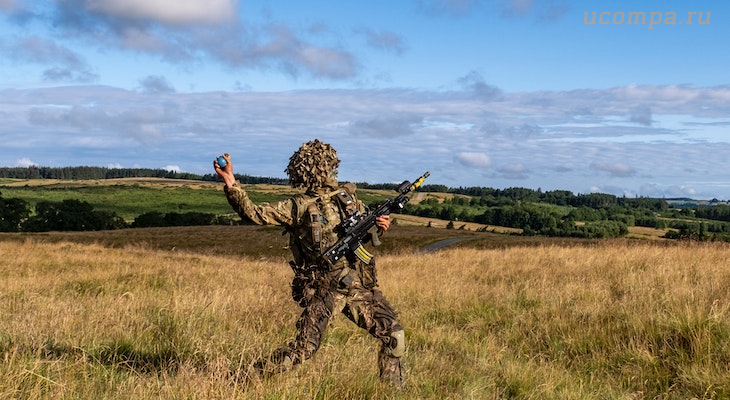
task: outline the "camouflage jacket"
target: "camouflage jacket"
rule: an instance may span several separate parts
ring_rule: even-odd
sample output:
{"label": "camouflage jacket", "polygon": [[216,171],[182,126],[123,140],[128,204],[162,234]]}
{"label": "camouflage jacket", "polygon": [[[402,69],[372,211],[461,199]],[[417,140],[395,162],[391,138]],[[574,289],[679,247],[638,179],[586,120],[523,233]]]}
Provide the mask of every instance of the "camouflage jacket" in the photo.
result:
{"label": "camouflage jacket", "polygon": [[308,266],[318,262],[319,256],[339,239],[340,233],[337,228],[343,220],[351,215],[354,211],[366,212],[363,204],[355,197],[355,185],[347,184],[340,187],[324,187],[315,192],[310,191],[276,203],[263,203],[256,205],[249,198],[246,192],[236,183],[233,187],[225,189],[226,196],[233,209],[244,219],[260,225],[283,225],[289,234],[289,246],[294,257],[294,261],[297,266]]}

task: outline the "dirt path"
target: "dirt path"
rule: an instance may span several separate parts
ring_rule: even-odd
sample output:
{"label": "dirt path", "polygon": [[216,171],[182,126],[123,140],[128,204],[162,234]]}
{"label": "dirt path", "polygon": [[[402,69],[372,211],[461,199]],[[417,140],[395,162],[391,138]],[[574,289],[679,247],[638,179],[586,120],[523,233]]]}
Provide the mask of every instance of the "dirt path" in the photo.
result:
{"label": "dirt path", "polygon": [[421,249],[421,253],[428,253],[437,251],[441,249],[463,241],[473,239],[470,237],[462,237],[458,238],[449,238],[438,241],[428,245]]}

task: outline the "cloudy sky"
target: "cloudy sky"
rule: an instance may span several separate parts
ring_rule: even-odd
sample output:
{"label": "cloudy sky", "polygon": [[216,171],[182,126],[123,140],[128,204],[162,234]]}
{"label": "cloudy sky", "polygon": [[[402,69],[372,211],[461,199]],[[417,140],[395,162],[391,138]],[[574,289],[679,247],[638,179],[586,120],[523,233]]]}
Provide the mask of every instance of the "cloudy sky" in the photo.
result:
{"label": "cloudy sky", "polygon": [[291,153],[302,143],[315,137],[333,144],[341,157],[340,179],[378,183],[412,179],[430,170],[429,183],[451,186],[524,187],[546,190],[564,189],[579,193],[730,199],[730,81],[730,54],[722,43],[730,34],[730,2],[704,1],[451,0],[347,1],[231,0],[0,0],[0,166],[77,166],[163,168],[199,174],[212,173],[212,159],[221,152],[231,152],[237,173],[280,177]]}

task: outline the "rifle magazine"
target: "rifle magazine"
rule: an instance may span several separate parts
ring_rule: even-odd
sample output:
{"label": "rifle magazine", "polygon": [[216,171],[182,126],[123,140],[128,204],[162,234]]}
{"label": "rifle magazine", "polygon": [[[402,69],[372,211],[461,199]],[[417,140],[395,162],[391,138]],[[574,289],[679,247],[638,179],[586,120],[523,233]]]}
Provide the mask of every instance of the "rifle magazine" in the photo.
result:
{"label": "rifle magazine", "polygon": [[362,244],[359,244],[357,248],[354,251],[354,253],[358,259],[367,264],[369,264],[373,258],[375,256],[366,250]]}

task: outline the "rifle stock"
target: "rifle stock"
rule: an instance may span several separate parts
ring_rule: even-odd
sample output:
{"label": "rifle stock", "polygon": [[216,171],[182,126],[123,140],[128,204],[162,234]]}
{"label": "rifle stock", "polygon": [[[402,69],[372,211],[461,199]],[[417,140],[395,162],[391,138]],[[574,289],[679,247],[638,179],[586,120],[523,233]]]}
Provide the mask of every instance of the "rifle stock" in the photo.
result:
{"label": "rifle stock", "polygon": [[370,236],[375,245],[379,244],[375,220],[382,215],[386,215],[401,210],[410,199],[407,194],[421,186],[424,180],[431,174],[426,171],[423,175],[413,182],[405,181],[399,185],[395,190],[400,194],[394,198],[387,200],[371,212],[366,215],[362,215],[358,212],[353,215],[341,223],[340,227],[344,233],[339,240],[324,252],[322,256],[327,263],[333,265],[342,258],[349,254],[353,254],[359,259],[368,265],[374,256],[364,248],[363,243]]}

